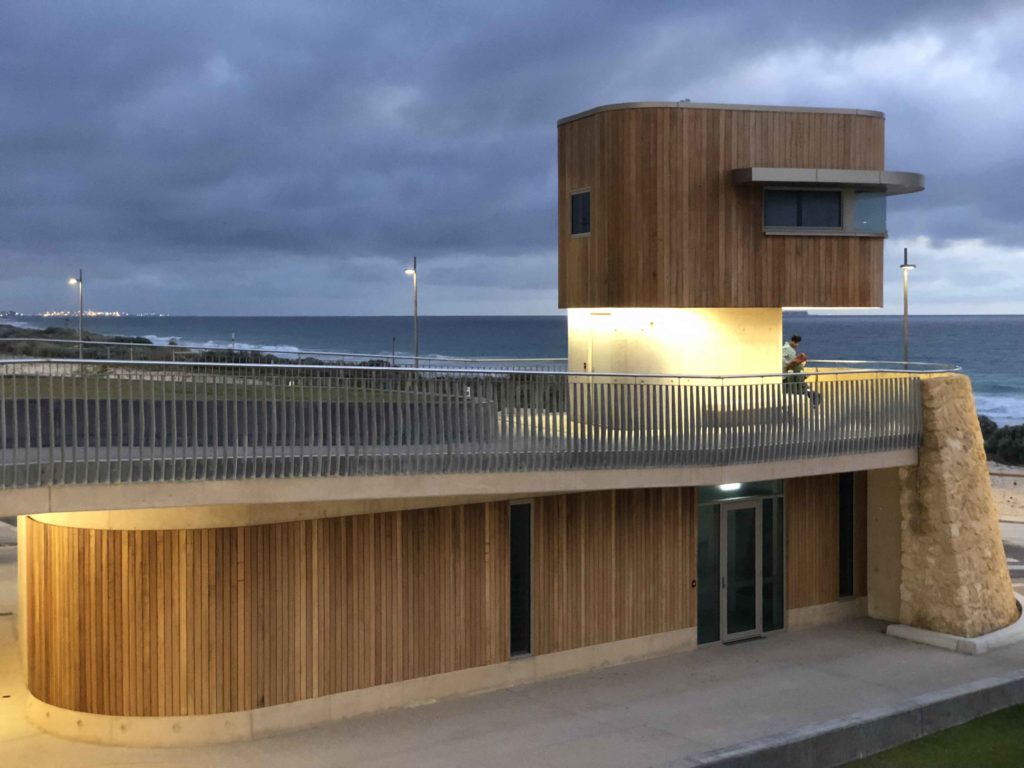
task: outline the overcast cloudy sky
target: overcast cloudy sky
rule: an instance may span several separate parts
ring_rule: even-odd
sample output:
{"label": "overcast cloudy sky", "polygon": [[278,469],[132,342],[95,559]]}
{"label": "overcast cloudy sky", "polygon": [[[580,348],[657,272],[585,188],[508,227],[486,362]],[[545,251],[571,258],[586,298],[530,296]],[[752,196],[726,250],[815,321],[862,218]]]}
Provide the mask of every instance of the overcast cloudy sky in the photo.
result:
{"label": "overcast cloudy sky", "polygon": [[65,281],[80,265],[86,269],[88,307],[181,314],[399,314],[407,312],[409,285],[401,269],[418,256],[425,314],[551,314],[556,308],[556,119],[609,101],[680,100],[875,108],[887,113],[887,168],[926,173],[927,192],[890,200],[886,311],[900,311],[897,262],[904,244],[913,250],[915,311],[1024,313],[1024,51],[1024,8],[1020,2],[793,2],[412,2],[3,0],[0,4],[0,309],[72,308],[76,297]]}

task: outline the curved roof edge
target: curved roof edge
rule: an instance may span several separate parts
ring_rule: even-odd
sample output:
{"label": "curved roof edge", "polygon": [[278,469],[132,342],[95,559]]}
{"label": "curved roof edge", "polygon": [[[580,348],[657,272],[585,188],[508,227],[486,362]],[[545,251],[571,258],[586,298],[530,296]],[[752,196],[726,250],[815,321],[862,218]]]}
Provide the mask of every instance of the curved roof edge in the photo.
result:
{"label": "curved roof edge", "polygon": [[885,119],[885,115],[882,111],[838,108],[796,107],[739,104],[703,103],[684,101],[649,101],[645,102],[625,102],[599,106],[559,119],[557,124],[560,125],[587,117],[601,112],[627,109],[650,108],[716,109],[745,111],[792,112],[856,115]]}

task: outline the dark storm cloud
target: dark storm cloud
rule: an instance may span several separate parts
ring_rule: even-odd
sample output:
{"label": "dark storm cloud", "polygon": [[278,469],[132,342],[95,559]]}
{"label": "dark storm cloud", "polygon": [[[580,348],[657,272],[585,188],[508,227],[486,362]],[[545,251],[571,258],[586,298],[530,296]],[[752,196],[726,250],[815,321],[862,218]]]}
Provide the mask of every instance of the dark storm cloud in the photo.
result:
{"label": "dark storm cloud", "polygon": [[[1023,68],[1005,27],[1021,23],[1010,3],[769,3],[470,3],[202,2],[5,2],[0,12],[0,304],[25,311],[66,305],[63,275],[83,263],[91,274],[90,304],[98,308],[194,313],[404,312],[408,287],[399,270],[415,255],[420,258],[428,312],[535,312],[555,309],[555,120],[604,102],[657,99],[808,103],[885,109],[889,115],[889,157],[929,175],[929,194],[893,204],[889,229],[907,238],[931,237],[931,247],[972,237],[1000,247],[1024,248],[1024,233],[1014,197],[1022,156],[1006,157],[1000,141],[984,146],[988,119],[1015,121],[1021,112],[977,108],[1005,93],[986,79],[1017,78]],[[915,35],[948,48],[966,62],[947,85],[974,94],[967,117],[947,119],[959,96],[872,70],[871,46],[888,42],[908,61],[918,54],[897,44]]]}

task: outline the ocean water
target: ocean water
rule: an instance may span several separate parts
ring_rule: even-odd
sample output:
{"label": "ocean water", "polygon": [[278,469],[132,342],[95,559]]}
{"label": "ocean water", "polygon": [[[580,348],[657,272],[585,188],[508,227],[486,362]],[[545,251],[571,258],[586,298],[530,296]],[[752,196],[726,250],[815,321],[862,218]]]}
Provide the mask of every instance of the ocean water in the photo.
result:
{"label": "ocean water", "polygon": [[[300,349],[389,355],[393,344],[399,355],[412,353],[412,325],[410,317],[177,317],[87,318],[86,329],[101,333],[145,336],[158,343],[174,338],[183,343],[228,346],[234,333],[236,347],[286,352]],[[958,364],[973,380],[978,411],[1001,424],[1024,424],[1024,316],[913,316],[910,321],[910,358],[915,361]],[[566,318],[562,315],[548,316],[425,316],[420,318],[421,355],[443,357],[564,357],[566,353]],[[787,315],[784,319],[784,336],[797,333],[803,337],[802,351],[813,359],[899,361],[902,357],[902,318],[898,316]],[[21,317],[19,321],[35,327],[64,323],[64,319]],[[74,328],[76,320],[66,321]]]}

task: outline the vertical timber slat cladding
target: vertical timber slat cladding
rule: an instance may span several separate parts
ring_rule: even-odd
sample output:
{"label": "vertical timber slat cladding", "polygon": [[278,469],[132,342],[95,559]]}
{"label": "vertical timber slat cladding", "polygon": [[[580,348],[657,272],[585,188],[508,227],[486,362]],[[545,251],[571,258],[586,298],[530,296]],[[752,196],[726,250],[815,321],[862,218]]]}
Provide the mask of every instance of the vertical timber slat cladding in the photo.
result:
{"label": "vertical timber slat cladding", "polygon": [[696,626],[696,595],[690,584],[696,577],[696,518],[694,489],[688,488],[607,491],[537,498],[534,502],[533,526],[534,548],[534,653],[542,654]]}
{"label": "vertical timber slat cladding", "polygon": [[[509,657],[509,503],[489,503],[230,528],[150,531],[93,530],[52,525],[29,517],[26,522],[29,689],[43,702],[84,712],[124,716],[185,716],[245,710],[506,661]],[[696,626],[695,490],[673,488],[599,492],[546,497],[533,501],[533,649],[540,654]]]}
{"label": "vertical timber slat cladding", "polygon": [[95,530],[48,525],[31,518],[26,521],[29,690],[43,702],[83,712],[125,716],[183,716],[245,710],[504,661],[508,659],[508,509],[505,501],[480,504],[234,528],[151,531]]}
{"label": "vertical timber slat cladding", "polygon": [[814,605],[834,602],[839,599],[839,583],[838,579],[839,553],[838,475],[823,475],[785,480],[786,549],[787,565],[787,587],[786,606],[789,610]]}
{"label": "vertical timber slat cladding", "polygon": [[[693,108],[671,105],[600,111],[559,125],[559,307],[677,307],[882,306],[882,237],[765,235],[762,225],[762,190],[754,185],[734,185],[730,174],[733,169],[753,166],[880,170],[884,168],[884,117],[871,115],[740,108]],[[582,189],[591,191],[591,234],[570,235],[570,192]]]}
{"label": "vertical timber slat cladding", "polygon": [[[833,474],[785,480],[785,491],[787,610],[834,602],[839,599],[839,476]],[[866,473],[854,474],[854,597],[866,596]]]}

